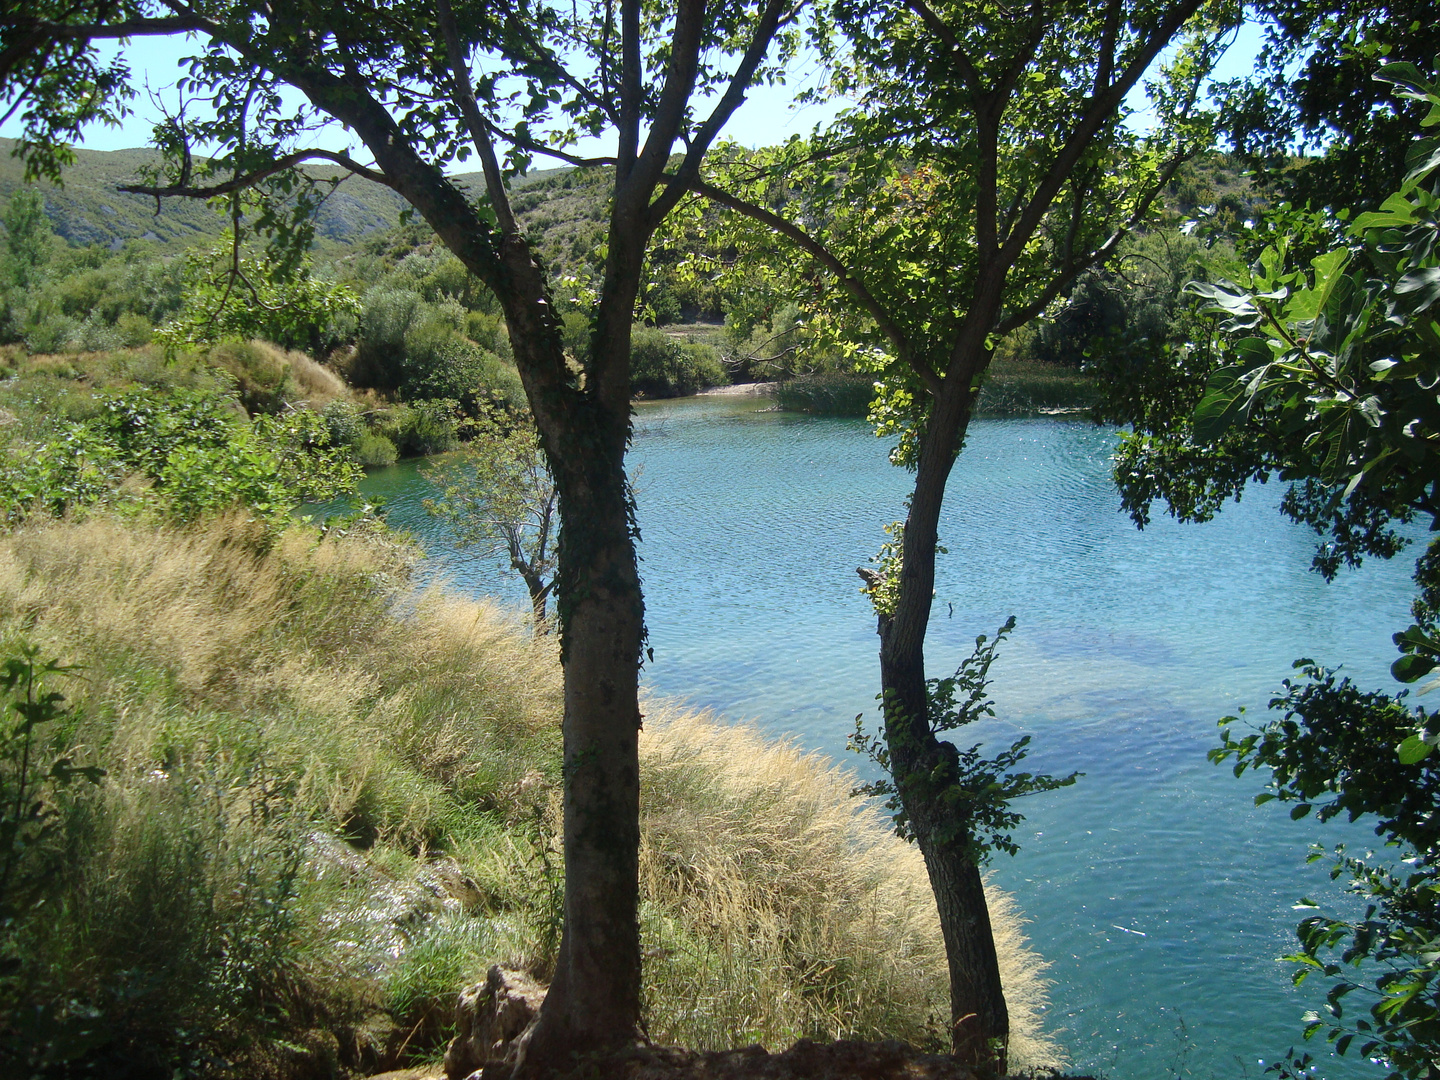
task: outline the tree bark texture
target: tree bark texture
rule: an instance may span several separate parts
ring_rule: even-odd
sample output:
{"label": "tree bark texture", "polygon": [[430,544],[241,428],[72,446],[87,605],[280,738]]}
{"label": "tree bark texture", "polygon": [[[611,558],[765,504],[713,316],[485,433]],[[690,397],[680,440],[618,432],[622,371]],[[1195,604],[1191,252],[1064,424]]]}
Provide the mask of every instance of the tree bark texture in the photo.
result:
{"label": "tree bark texture", "polygon": [[[603,384],[578,388],[547,380],[546,373],[566,370],[554,313],[537,266],[534,302],[505,306],[520,369],[556,486],[560,521],[555,587],[564,671],[564,927],[554,977],[521,1066],[530,1075],[569,1061],[570,1054],[634,1040],[639,1032],[641,963],[638,918],[639,774],[638,765],[638,677],[644,618],[624,460],[630,429],[628,319],[603,341],[597,333],[595,369],[608,374]],[[632,308],[641,262],[618,273],[618,303],[624,312]],[[521,356],[524,351],[548,342],[558,358]],[[517,252],[516,278],[527,272]]]}
{"label": "tree bark texture", "polygon": [[931,730],[923,647],[933,599],[938,523],[948,476],[967,429],[975,396],[969,388],[989,357],[978,349],[973,374],[948,378],[934,402],[921,443],[915,483],[903,535],[900,590],[895,610],[879,620],[881,673],[887,745],[891,755],[891,770],[911,828],[925,861],[945,940],[951,991],[952,1044],[955,1055],[967,1065],[1005,1073],[1009,1020],[980,871],[966,843],[968,832],[938,796],[956,777],[957,754],[953,745],[938,738]]}

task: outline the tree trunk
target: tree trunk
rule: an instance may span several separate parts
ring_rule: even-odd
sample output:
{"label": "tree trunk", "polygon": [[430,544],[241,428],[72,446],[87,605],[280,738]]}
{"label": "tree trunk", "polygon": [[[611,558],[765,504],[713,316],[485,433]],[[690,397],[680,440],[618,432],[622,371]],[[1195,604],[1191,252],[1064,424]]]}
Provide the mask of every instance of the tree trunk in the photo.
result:
{"label": "tree trunk", "polygon": [[894,611],[879,618],[881,673],[887,743],[891,756],[891,770],[908,820],[926,864],[941,923],[949,964],[953,1050],[963,1064],[1005,1073],[1009,1022],[980,872],[966,844],[969,829],[938,796],[955,778],[955,748],[931,732],[925,673],[924,646],[933,597],[938,521],[948,477],[969,423],[974,396],[969,389],[972,379],[950,378],[935,401],[922,439],[914,489],[904,529],[899,596]]}
{"label": "tree trunk", "polygon": [[568,379],[557,323],[541,271],[520,243],[509,247],[512,288],[529,299],[504,303],[517,362],[556,487],[560,522],[554,583],[564,673],[563,770],[564,929],[551,985],[516,1072],[533,1075],[571,1064],[575,1055],[634,1040],[639,1033],[641,963],[638,918],[639,758],[638,674],[644,623],[624,461],[629,432],[628,320],[618,354],[606,358],[621,366],[614,393],[606,395]]}
{"label": "tree trunk", "polygon": [[[636,1039],[640,1014],[640,947],[638,922],[639,764],[638,660],[643,626],[643,608],[624,491],[624,468],[617,462],[595,462],[587,477],[557,475],[562,518],[559,573],[563,586],[559,596],[565,676],[563,733],[564,805],[563,840],[565,868],[564,927],[555,973],[527,1052],[527,1072],[567,1062],[569,1055]],[[584,521],[584,532],[570,525]]]}

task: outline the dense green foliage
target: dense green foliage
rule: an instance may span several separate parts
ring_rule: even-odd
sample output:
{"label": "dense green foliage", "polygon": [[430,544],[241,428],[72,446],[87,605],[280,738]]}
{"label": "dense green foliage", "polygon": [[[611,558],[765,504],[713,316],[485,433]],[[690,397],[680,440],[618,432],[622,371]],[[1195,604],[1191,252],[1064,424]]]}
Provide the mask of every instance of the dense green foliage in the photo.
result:
{"label": "dense green foliage", "polygon": [[85,420],[59,423],[44,438],[11,440],[0,466],[0,517],[12,524],[36,513],[61,515],[102,505],[125,510],[154,509],[175,520],[186,521],[239,504],[271,519],[285,515],[300,501],[331,498],[353,486],[359,476],[345,455],[330,447],[329,432],[317,413],[301,410],[247,420],[236,411],[234,399],[215,392],[177,388],[164,393],[144,388],[97,398],[95,415]]}

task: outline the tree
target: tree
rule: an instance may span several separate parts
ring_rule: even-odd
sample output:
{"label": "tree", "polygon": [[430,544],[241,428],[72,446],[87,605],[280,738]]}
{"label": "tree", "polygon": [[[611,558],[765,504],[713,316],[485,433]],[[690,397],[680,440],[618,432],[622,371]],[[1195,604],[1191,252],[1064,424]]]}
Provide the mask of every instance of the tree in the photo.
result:
{"label": "tree", "polygon": [[[638,928],[638,670],[644,637],[644,608],[634,549],[635,523],[623,462],[630,435],[630,337],[648,245],[752,83],[775,74],[765,58],[777,36],[789,52],[799,31],[793,0],[564,3],[524,0],[479,5],[471,0],[296,0],[282,4],[186,0],[6,0],[0,27],[0,98],[26,122],[19,150],[31,175],[59,176],[71,137],[87,123],[115,115],[132,92],[123,59],[101,68],[95,43],[158,35],[195,35],[200,46],[181,88],[213,105],[213,116],[187,120],[184,103],[157,133],[167,168],[130,189],[153,195],[221,199],[272,238],[270,257],[281,267],[298,264],[311,233],[310,214],[331,183],[305,175],[303,164],[320,160],[396,191],[468,270],[494,292],[507,323],[516,362],[558,494],[561,522],[556,581],[564,674],[564,927],[556,973],[530,1042],[526,1068],[636,1037],[640,1018],[640,952]],[[501,165],[518,170],[541,153],[566,162],[607,166],[610,186],[605,264],[589,316],[591,345],[583,364],[567,358],[550,282],[510,204]],[[370,160],[315,147],[309,141],[319,121],[343,123]],[[485,197],[473,202],[444,172],[474,154],[484,169]],[[613,155],[584,159],[562,148],[574,134],[607,132],[615,138]],[[198,142],[219,147],[215,157],[197,161],[190,148]],[[677,140],[684,149],[670,183],[665,176]],[[279,93],[284,85],[304,97],[299,110]],[[702,116],[698,99],[713,92],[714,102]]]}
{"label": "tree", "polygon": [[544,631],[548,598],[553,588],[556,559],[553,540],[558,528],[555,487],[532,427],[514,418],[497,418],[492,410],[474,422],[474,436],[459,452],[425,471],[426,478],[442,492],[438,499],[424,501],[427,509],[450,525],[462,542],[476,547],[482,557],[504,556],[526,584],[537,633]]}
{"label": "tree", "polygon": [[[1302,206],[1369,209],[1401,183],[1408,144],[1423,111],[1418,102],[1397,100],[1374,77],[1384,64],[1400,61],[1427,65],[1440,50],[1440,24],[1428,0],[1264,0],[1253,7],[1266,28],[1266,43],[1257,61],[1257,76],[1230,83],[1220,125],[1254,172],[1254,178],[1273,195]],[[1296,162],[1294,155],[1318,150],[1323,153]]]}
{"label": "tree", "polygon": [[[838,4],[833,15],[853,46],[851,62],[839,79],[864,102],[825,136],[754,155],[732,152],[721,169],[688,186],[747,221],[731,247],[776,241],[808,255],[792,284],[812,312],[811,325],[875,367],[883,389],[873,411],[882,431],[899,436],[892,460],[916,472],[907,515],[868,586],[878,615],[885,748],[905,823],[925,857],[948,949],[954,1050],[967,1063],[1004,1068],[1008,1018],[982,889],[973,801],[957,797],[966,782],[955,747],[941,738],[948,709],[926,677],[924,643],[931,610],[940,508],[997,340],[1045,311],[1085,269],[1107,259],[1128,229],[1145,218],[1158,192],[1182,161],[1209,142],[1208,124],[1196,107],[1200,83],[1218,50],[1219,31],[1239,19],[1237,8],[1189,0],[1171,3],[1029,4],[1020,10],[997,4],[894,0],[869,6]],[[1122,122],[1124,100],[1168,45],[1193,31],[1152,91],[1161,118],[1151,135],[1137,135]]]}
{"label": "tree", "polygon": [[37,190],[23,187],[13,195],[8,202],[3,218],[8,269],[8,276],[16,287],[25,290],[36,284],[42,269],[49,258],[52,235],[50,223],[45,213],[43,199]]}
{"label": "tree", "polygon": [[[1126,507],[1142,526],[1157,499],[1182,520],[1205,520],[1252,482],[1276,476],[1290,484],[1281,509],[1322,536],[1313,566],[1328,578],[1368,557],[1392,558],[1408,541],[1395,528],[1424,514],[1434,535],[1440,512],[1440,137],[1411,141],[1401,189],[1348,225],[1339,217],[1274,209],[1266,234],[1272,241],[1239,282],[1219,281],[1191,285],[1220,318],[1215,339],[1190,350],[1134,394],[1136,430],[1125,438],[1115,472]],[[1392,1077],[1431,1077],[1440,1066],[1440,771],[1440,718],[1405,702],[1405,694],[1367,693],[1308,658],[1269,706],[1282,715],[1242,735],[1236,716],[1222,719],[1222,742],[1210,758],[1267,777],[1258,801],[1291,801],[1291,816],[1367,818],[1398,860],[1357,858],[1337,846],[1330,866],[1367,904],[1358,921],[1311,913],[1298,926],[1297,983],[1316,973],[1330,980],[1324,1013],[1307,1016],[1306,1037],[1322,1031],[1342,1055],[1358,1039],[1360,1055],[1388,1063]],[[1401,653],[1391,671],[1401,682],[1419,681],[1440,665],[1440,540],[1432,539],[1416,563],[1415,624],[1394,636]],[[1425,109],[1424,125],[1440,125],[1440,83],[1405,62],[1383,66],[1376,77]],[[1367,1017],[1346,1014],[1350,994],[1371,999]],[[1310,1064],[1307,1055],[1284,1066],[1296,1077]],[[1296,251],[1320,251],[1305,267],[1297,264]]]}

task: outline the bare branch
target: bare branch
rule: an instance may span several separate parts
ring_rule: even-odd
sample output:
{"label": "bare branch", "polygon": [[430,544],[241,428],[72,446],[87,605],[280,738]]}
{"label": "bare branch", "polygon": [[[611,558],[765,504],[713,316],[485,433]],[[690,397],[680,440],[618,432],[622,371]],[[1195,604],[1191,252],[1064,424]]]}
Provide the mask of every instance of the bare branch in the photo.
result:
{"label": "bare branch", "polygon": [[639,133],[643,95],[643,67],[640,49],[640,0],[621,0],[621,54],[620,117],[618,122],[617,169],[617,184],[627,180],[639,153]]}
{"label": "bare branch", "polygon": [[532,152],[549,156],[580,168],[612,166],[618,163],[615,157],[581,157],[562,150],[516,134],[485,120],[487,128],[492,135],[510,144]]}
{"label": "bare branch", "polygon": [[383,174],[359,164],[347,155],[326,150],[312,149],[284,155],[263,168],[213,185],[193,185],[188,182],[188,162],[182,173],[181,182],[171,185],[124,184],[117,187],[122,192],[161,197],[208,198],[230,194],[249,188],[269,177],[309,160],[324,160],[340,166],[353,174],[394,189],[397,185]]}

